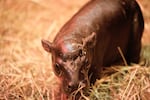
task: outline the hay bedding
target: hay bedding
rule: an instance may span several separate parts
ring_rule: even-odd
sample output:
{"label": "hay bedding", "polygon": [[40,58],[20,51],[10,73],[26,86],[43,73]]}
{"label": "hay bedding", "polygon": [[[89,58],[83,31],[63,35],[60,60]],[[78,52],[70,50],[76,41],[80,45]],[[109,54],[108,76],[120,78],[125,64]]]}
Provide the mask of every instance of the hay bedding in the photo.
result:
{"label": "hay bedding", "polygon": [[[2,0],[0,2],[0,100],[52,100],[56,95],[58,84],[57,79],[53,73],[51,67],[51,56],[45,52],[41,46],[40,40],[43,38],[48,38],[51,42],[55,35],[63,24],[88,0],[82,0],[78,1],[74,0],[71,3],[66,0],[61,0],[57,2],[53,0]],[[112,99],[119,100],[148,100],[150,93],[150,68],[137,65],[132,66],[134,67],[111,67],[104,71],[103,77],[101,80],[97,80],[96,84],[88,89],[82,95],[84,99],[89,100],[108,100]],[[147,22],[146,25],[145,35],[143,37],[143,44],[150,44],[149,39],[150,38],[149,31],[150,27],[149,22],[150,17],[147,9],[143,5],[147,5],[146,1],[148,2],[150,1],[146,0],[142,4],[144,10],[145,17]],[[146,60],[147,65],[150,58],[149,47],[145,47],[145,52],[143,54]],[[55,8],[60,8],[59,10]]]}

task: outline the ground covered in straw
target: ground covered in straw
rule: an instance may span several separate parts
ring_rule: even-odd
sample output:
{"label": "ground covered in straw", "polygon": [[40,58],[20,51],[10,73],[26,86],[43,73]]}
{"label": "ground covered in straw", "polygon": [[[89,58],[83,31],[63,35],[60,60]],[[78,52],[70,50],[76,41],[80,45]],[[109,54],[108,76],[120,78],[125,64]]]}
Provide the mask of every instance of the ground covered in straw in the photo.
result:
{"label": "ground covered in straw", "polygon": [[[46,53],[43,49],[41,45],[41,38],[52,40],[61,27],[81,6],[85,4],[89,0],[73,0],[70,2],[67,0],[60,0],[56,2],[56,0],[0,0],[0,100],[52,100],[56,96],[54,91],[57,91],[57,79],[53,73],[51,67],[51,55]],[[88,89],[86,95],[87,96],[83,98],[89,100],[109,100],[113,99],[118,100],[148,100],[150,93],[150,67],[148,67],[150,62],[150,15],[149,10],[150,12],[149,0],[139,0],[142,9],[144,14],[144,18],[146,22],[145,27],[144,35],[142,41],[143,45],[142,58],[140,65],[135,65],[131,67],[127,66],[113,67],[106,69],[103,74],[103,78],[101,80],[97,80],[96,84]]]}

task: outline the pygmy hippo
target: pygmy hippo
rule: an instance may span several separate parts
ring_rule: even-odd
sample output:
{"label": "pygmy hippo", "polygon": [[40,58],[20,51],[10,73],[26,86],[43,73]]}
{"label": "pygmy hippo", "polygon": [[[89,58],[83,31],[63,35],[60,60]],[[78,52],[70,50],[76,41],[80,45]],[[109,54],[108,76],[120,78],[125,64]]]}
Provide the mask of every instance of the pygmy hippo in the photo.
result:
{"label": "pygmy hippo", "polygon": [[68,95],[74,91],[78,88],[79,84],[84,84],[85,86],[88,84],[87,75],[91,75],[90,82],[94,83],[96,79],[100,78],[101,69],[104,67],[108,67],[112,65],[117,65],[123,64],[122,58],[117,48],[120,48],[126,60],[127,64],[134,63],[138,63],[140,58],[141,43],[141,39],[144,27],[144,22],[141,10],[139,6],[135,0],[91,0],[76,13],[60,30],[56,36],[53,42],[50,42],[46,40],[42,40],[42,45],[44,49],[52,54],[52,65],[55,73],[61,81],[61,86],[64,93]]}

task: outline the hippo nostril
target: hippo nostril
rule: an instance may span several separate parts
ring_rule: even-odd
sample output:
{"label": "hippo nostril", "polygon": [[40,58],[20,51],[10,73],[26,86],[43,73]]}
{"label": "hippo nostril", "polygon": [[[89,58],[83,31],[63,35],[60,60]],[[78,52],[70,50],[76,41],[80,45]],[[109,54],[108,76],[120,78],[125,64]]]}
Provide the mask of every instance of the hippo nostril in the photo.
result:
{"label": "hippo nostril", "polygon": [[69,93],[73,91],[73,86],[69,85],[67,87],[67,92]]}
{"label": "hippo nostril", "polygon": [[68,89],[71,89],[73,87],[70,85],[68,85]]}
{"label": "hippo nostril", "polygon": [[68,86],[69,89],[71,89],[75,88],[75,85],[71,83],[69,83]]}
{"label": "hippo nostril", "polygon": [[78,87],[76,85],[71,82],[71,83],[68,84],[67,89],[69,92],[75,91],[74,90]]}

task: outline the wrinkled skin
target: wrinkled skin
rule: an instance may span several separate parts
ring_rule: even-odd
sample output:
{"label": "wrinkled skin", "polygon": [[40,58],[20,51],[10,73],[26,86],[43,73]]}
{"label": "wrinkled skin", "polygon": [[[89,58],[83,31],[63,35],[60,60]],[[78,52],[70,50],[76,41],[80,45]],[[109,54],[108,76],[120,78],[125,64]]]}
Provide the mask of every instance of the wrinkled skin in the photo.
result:
{"label": "wrinkled skin", "polygon": [[[112,65],[119,65],[124,63],[121,56],[118,51],[117,47],[120,47],[123,54],[128,64],[133,63],[138,63],[140,58],[141,43],[141,39],[144,27],[144,23],[142,14],[140,8],[137,3],[133,0],[92,0],[84,6],[63,26],[56,36],[53,43],[46,40],[42,40],[42,44],[45,50],[52,54],[52,60],[53,68],[55,73],[60,79],[62,88],[64,93],[68,95],[78,88],[78,84],[84,84],[86,87],[88,83],[87,75],[92,75],[90,82],[94,83],[96,79],[100,78],[101,69],[104,67],[108,67]],[[83,73],[85,70],[86,74]]]}

